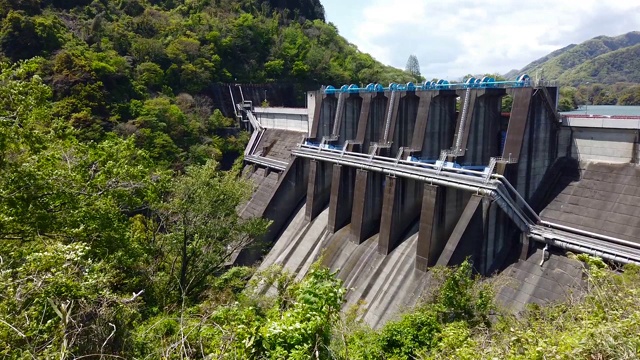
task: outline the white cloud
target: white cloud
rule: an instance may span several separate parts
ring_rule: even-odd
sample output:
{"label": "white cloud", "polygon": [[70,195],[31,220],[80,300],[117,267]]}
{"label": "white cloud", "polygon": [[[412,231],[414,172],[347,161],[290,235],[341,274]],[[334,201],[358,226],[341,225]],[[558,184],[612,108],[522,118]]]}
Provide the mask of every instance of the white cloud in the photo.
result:
{"label": "white cloud", "polygon": [[598,0],[540,0],[536,1],[480,0],[435,1],[431,0],[373,0],[365,2],[356,2],[347,6],[361,6],[361,15],[356,22],[352,17],[348,23],[335,22],[339,29],[350,26],[347,37],[362,50],[371,54],[380,61],[403,69],[409,54],[416,54],[419,58],[424,76],[454,79],[469,73],[497,72],[504,73],[514,68],[521,68],[530,62],[552,51],[573,43],[578,43],[599,35],[617,35],[634,30],[640,30],[640,4],[635,0],[602,1]]}

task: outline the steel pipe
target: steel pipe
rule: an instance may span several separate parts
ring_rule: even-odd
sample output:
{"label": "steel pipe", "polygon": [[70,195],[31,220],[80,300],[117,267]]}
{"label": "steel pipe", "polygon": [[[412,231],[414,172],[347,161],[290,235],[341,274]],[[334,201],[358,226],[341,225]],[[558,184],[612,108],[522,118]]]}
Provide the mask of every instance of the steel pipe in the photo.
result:
{"label": "steel pipe", "polygon": [[534,240],[540,242],[567,250],[583,253],[602,258],[609,261],[626,264],[631,263],[640,265],[640,258],[632,258],[621,254],[615,251],[607,252],[601,251],[582,245],[559,239],[548,239],[539,235],[530,234],[529,237]]}
{"label": "steel pipe", "polygon": [[597,238],[620,245],[637,249],[640,249],[640,244],[620,239],[579,229],[559,224],[546,221],[541,221],[540,223],[547,226],[561,230],[571,232],[589,237]]}

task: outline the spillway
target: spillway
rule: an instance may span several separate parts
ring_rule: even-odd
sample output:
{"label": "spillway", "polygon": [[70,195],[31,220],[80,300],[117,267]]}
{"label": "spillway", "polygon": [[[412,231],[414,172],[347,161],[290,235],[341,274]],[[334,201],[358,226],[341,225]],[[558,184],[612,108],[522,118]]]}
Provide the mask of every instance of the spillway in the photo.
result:
{"label": "spillway", "polygon": [[347,301],[343,307],[348,308],[363,301],[363,319],[372,326],[376,327],[381,325],[398,314],[400,310],[409,308],[415,304],[429,284],[430,274],[414,269],[417,240],[417,233],[402,242],[390,255],[381,255],[378,251],[378,235],[373,236],[360,245],[349,240],[349,225],[332,235],[328,230],[328,209],[324,210],[319,216],[310,222],[305,221],[305,209],[303,205],[296,214],[262,262],[261,269],[277,264],[301,277],[308,271],[311,264],[321,258],[322,264],[337,272],[347,291]]}

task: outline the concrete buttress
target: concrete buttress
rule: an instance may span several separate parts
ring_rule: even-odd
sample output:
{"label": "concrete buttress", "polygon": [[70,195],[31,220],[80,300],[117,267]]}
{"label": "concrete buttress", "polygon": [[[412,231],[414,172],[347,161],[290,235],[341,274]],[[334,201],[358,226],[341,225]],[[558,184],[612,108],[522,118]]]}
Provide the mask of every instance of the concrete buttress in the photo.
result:
{"label": "concrete buttress", "polygon": [[439,186],[432,185],[424,183],[422,205],[421,209],[417,244],[415,268],[424,272],[430,267],[435,265],[445,245],[447,240],[444,227],[444,193],[445,189]]}
{"label": "concrete buttress", "polygon": [[328,224],[328,230],[333,233],[339,230],[350,222],[352,213],[354,195],[355,177],[355,169],[351,167],[333,164],[333,176],[331,184],[331,192],[329,205]]}
{"label": "concrete buttress", "polygon": [[378,253],[386,255],[393,251],[407,231],[419,216],[420,207],[422,195],[422,186],[414,180],[410,179],[397,178],[392,176],[386,176],[378,246]]}
{"label": "concrete buttress", "polygon": [[379,229],[382,206],[382,184],[383,174],[371,172],[360,169],[356,170],[355,188],[353,200],[352,220],[351,227],[351,239],[355,242],[359,244],[368,238],[377,233]]}
{"label": "concrete buttress", "polygon": [[314,160],[310,161],[307,192],[307,202],[305,218],[308,222],[314,219],[325,209],[329,202],[332,174],[332,164]]}

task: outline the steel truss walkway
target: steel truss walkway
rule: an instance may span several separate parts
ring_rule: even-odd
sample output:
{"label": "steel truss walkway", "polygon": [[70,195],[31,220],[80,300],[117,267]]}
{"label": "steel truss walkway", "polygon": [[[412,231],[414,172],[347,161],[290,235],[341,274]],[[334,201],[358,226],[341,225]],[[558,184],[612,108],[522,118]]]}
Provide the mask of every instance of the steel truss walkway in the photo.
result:
{"label": "steel truss walkway", "polygon": [[403,177],[438,185],[471,191],[492,198],[525,235],[536,241],[571,251],[588,254],[619,263],[631,263],[640,264],[640,244],[550,222],[542,221],[506,178],[500,175],[471,170],[410,161],[346,151],[346,149],[338,150],[303,144],[291,152],[295,156],[338,164],[399,177]]}

